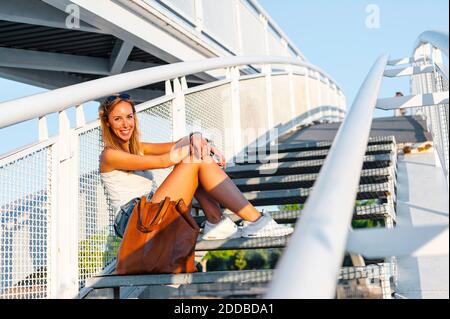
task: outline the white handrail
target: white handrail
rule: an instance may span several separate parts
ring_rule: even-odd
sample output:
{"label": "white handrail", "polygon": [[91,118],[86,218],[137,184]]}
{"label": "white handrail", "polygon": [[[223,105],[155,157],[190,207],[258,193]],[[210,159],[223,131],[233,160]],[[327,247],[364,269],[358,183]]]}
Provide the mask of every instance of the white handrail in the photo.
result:
{"label": "white handrail", "polygon": [[373,114],[385,69],[388,61],[388,54],[379,57],[364,82],[352,106],[339,130],[313,189],[306,203],[302,217],[298,222],[289,244],[284,253],[274,274],[274,278],[269,288],[267,298],[334,298],[339,272],[343,260],[355,203],[359,180],[369,136]]}
{"label": "white handrail", "polygon": [[447,58],[449,55],[449,37],[448,33],[441,31],[426,31],[421,34],[416,41],[414,47],[412,56],[414,56],[414,52],[422,45],[428,43],[442,51],[442,52],[446,54]]}
{"label": "white handrail", "polygon": [[224,68],[247,65],[277,64],[304,67],[317,71],[334,83],[339,91],[341,90],[337,83],[321,69],[311,64],[292,58],[269,56],[257,56],[253,57],[224,57],[188,62],[183,62],[135,71],[90,81],[10,101],[0,103],[0,129],[12,125],[43,116],[52,113],[62,111],[70,107],[107,96],[113,93],[127,91],[135,88],[189,75]]}

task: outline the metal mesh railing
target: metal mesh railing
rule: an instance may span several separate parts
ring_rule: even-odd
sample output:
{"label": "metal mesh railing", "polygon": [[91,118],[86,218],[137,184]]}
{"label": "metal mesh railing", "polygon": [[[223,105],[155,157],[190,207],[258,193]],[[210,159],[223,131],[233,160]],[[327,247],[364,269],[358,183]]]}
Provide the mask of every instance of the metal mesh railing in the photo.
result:
{"label": "metal mesh railing", "polygon": [[[99,157],[103,149],[100,127],[96,122],[82,128],[66,132],[66,137],[48,141],[0,160],[0,298],[46,298],[60,295],[62,279],[77,278],[69,289],[84,288],[86,280],[109,269],[115,260],[120,241],[114,234],[113,225],[115,215],[100,179]],[[201,90],[195,89],[184,91],[186,127],[187,132],[198,129],[208,133],[213,138],[216,145],[224,151],[227,159],[235,155],[233,128],[240,128],[243,146],[253,143],[259,138],[266,140],[269,120],[265,77],[256,77],[241,81],[238,99],[240,103],[240,123],[233,123],[232,94],[231,84],[222,82],[215,86],[209,85]],[[62,208],[66,200],[76,198],[77,208],[68,212],[77,214],[78,226],[76,233],[78,251],[74,250],[78,255],[78,275],[74,266],[67,274],[57,274],[61,266],[55,250],[58,245],[50,241],[50,233],[57,232],[52,241],[60,240],[60,222],[65,219],[53,215],[68,213],[57,209],[55,202]],[[173,98],[168,96],[163,102],[151,103],[138,113],[141,140],[151,142],[166,142],[172,140],[174,132]],[[58,178],[65,178],[59,164],[71,161],[71,167],[79,167],[79,176],[66,191],[77,190],[69,194],[59,190],[54,195],[51,190],[59,184]],[[157,186],[167,177],[171,169],[152,170]],[[62,147],[65,142],[70,143],[67,149]],[[62,223],[70,230],[70,223]],[[286,110],[290,110],[290,106],[285,104]],[[56,277],[50,282],[52,274]]]}
{"label": "metal mesh railing", "polygon": [[[435,106],[435,111],[436,115],[439,125],[440,130],[438,134],[439,134],[440,150],[441,163],[445,166],[445,171],[448,177],[449,171],[449,140],[448,136],[449,132],[448,130],[449,116],[449,104],[442,104]],[[434,72],[435,88],[435,92],[441,92],[448,91],[448,82],[440,72]]]}
{"label": "metal mesh railing", "polygon": [[185,96],[186,114],[186,128],[188,132],[198,130],[210,135],[216,146],[223,150],[226,157],[230,156],[233,149],[232,140],[229,135],[231,127],[231,122],[227,119],[226,115],[231,113],[231,89],[230,84],[226,84],[214,88],[189,94]]}
{"label": "metal mesh railing", "polygon": [[112,226],[114,217],[114,213],[105,194],[100,178],[99,167],[99,157],[103,147],[100,128],[96,127],[88,131],[82,132],[79,136],[79,163],[80,167],[79,182],[79,235],[78,250],[79,288],[83,287],[85,280],[97,274],[114,260],[118,248],[119,242],[114,233]]}
{"label": "metal mesh railing", "polygon": [[[434,146],[437,152],[437,154],[447,176],[449,172],[449,152],[448,127],[449,117],[448,104],[442,105],[436,105],[418,108],[420,113],[426,118],[428,130],[432,133]],[[429,73],[412,77],[412,90],[414,94],[424,94],[428,93],[448,91],[448,82],[437,68],[433,73]],[[418,65],[425,63],[421,61]]]}
{"label": "metal mesh railing", "polygon": [[48,273],[50,257],[48,252],[50,239],[49,225],[52,217],[51,213],[52,207],[51,181],[52,171],[52,145],[48,145],[16,158],[3,159],[4,164],[0,164],[0,294],[0,298],[44,298],[48,297],[49,278]]}
{"label": "metal mesh railing", "polygon": [[396,275],[391,271],[394,269],[390,263],[381,263],[372,265],[357,267],[342,267],[339,279],[339,284],[337,287],[337,299],[390,299],[393,292],[391,285]]}
{"label": "metal mesh railing", "polygon": [[[169,101],[139,112],[139,124],[141,132],[141,140],[156,143],[163,142],[167,142],[172,140],[172,116],[173,118],[172,109],[172,101]],[[157,186],[161,184],[167,176],[172,171],[172,167],[167,169],[152,170],[152,173]]]}

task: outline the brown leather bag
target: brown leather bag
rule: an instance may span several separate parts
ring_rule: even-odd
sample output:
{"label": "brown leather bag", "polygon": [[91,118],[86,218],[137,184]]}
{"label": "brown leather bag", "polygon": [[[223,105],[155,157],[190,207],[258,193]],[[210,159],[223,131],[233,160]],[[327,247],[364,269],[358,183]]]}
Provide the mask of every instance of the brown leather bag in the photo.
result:
{"label": "brown leather bag", "polygon": [[196,241],[199,233],[199,228],[183,200],[171,201],[169,197],[159,203],[147,202],[145,195],[134,208],[124,234],[118,253],[118,258],[115,272],[120,275],[131,274],[163,274],[196,272],[194,258]]}

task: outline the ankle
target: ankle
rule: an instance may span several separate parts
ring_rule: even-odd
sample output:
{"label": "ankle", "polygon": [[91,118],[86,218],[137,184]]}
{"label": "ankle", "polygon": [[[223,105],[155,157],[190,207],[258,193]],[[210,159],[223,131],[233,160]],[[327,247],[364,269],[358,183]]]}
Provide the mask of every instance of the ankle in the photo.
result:
{"label": "ankle", "polygon": [[259,213],[259,215],[254,217],[255,218],[249,219],[246,220],[246,221],[254,223],[255,222],[256,222],[260,221],[263,216],[262,213]]}
{"label": "ankle", "polygon": [[215,225],[221,222],[223,217],[222,216],[216,217],[209,216],[205,218],[207,219],[206,220],[211,224]]}

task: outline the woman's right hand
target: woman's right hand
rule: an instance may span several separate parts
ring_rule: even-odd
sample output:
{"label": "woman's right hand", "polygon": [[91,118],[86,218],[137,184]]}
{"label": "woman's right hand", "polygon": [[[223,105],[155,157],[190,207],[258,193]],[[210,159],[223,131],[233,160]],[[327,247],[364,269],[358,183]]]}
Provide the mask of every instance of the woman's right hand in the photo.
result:
{"label": "woman's right hand", "polygon": [[204,140],[201,134],[202,133],[194,133],[190,138],[191,151],[191,155],[193,155],[195,159],[199,160],[203,158],[204,150]]}

